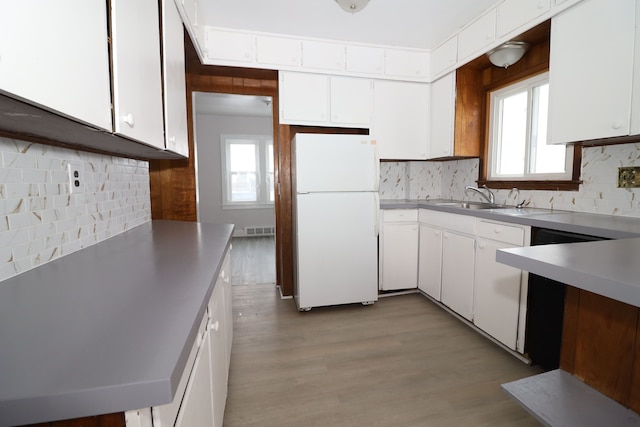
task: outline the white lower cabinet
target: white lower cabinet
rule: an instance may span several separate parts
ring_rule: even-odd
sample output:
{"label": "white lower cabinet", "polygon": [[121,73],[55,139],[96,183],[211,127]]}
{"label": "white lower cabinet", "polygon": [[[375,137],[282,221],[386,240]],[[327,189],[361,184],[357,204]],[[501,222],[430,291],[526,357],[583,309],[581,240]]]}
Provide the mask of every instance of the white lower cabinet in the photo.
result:
{"label": "white lower cabinet", "polygon": [[447,231],[443,232],[442,249],[442,285],[441,302],[460,315],[468,320],[472,320],[473,312],[473,290],[475,255],[475,241],[474,237]]}
{"label": "white lower cabinet", "polygon": [[[204,316],[201,321],[197,336],[189,356],[175,395],[174,401],[168,404],[144,409],[125,412],[127,427],[222,427],[227,394],[230,353],[232,334],[230,267],[230,253],[227,252]],[[152,417],[146,416],[151,411]]]}
{"label": "white lower cabinet", "polygon": [[417,288],[418,266],[418,244],[419,234],[417,209],[400,209],[382,211],[382,223],[380,237],[379,284],[380,290],[393,290]]}
{"label": "white lower cabinet", "polygon": [[521,225],[477,218],[473,216],[454,214],[425,209],[419,209],[419,253],[418,288],[434,300],[440,302],[512,350],[524,353],[524,338],[526,322],[527,283],[528,273],[496,262],[496,251],[504,248],[528,246],[530,242],[530,227]]}
{"label": "white lower cabinet", "polygon": [[526,288],[527,274],[515,268],[496,262],[496,250],[529,245],[530,227],[481,220],[478,224],[478,235],[476,253],[476,262],[474,288],[474,324],[481,329],[511,349],[523,352],[524,338],[524,321],[526,310]]}
{"label": "white lower cabinet", "polygon": [[421,224],[419,235],[419,257],[418,280],[418,288],[437,301],[441,300],[442,245],[442,230]]}
{"label": "white lower cabinet", "polygon": [[213,406],[211,396],[211,385],[210,380],[211,376],[210,355],[210,345],[209,332],[205,330],[204,334],[197,338],[202,340],[200,346],[186,391],[176,420],[175,427],[208,427],[213,425]]}
{"label": "white lower cabinet", "polygon": [[226,345],[226,337],[225,332],[227,328],[227,321],[225,313],[225,294],[229,293],[224,286],[216,286],[209,306],[210,312],[208,333],[210,337],[209,343],[210,347],[210,372],[208,377],[210,380],[210,392],[207,390],[213,404],[212,410],[213,416],[213,423],[207,426],[221,427],[223,423],[224,411],[227,394],[227,387],[228,371]]}

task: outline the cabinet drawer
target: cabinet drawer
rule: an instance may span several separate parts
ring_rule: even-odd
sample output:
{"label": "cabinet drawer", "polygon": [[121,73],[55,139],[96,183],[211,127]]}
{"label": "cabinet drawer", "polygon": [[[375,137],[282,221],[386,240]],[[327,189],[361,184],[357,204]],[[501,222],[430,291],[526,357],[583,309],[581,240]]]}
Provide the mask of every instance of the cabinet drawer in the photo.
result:
{"label": "cabinet drawer", "polygon": [[383,210],[383,222],[414,222],[418,221],[418,209],[394,209],[392,210]]}
{"label": "cabinet drawer", "polygon": [[427,224],[441,228],[443,228],[465,234],[471,235],[475,235],[476,231],[476,218],[472,216],[462,215],[424,209],[420,209],[419,216],[419,220],[421,224]]}
{"label": "cabinet drawer", "polygon": [[490,239],[515,245],[522,246],[524,241],[524,230],[522,227],[511,225],[507,225],[503,223],[490,222],[482,220],[478,222],[478,236],[481,237]]}

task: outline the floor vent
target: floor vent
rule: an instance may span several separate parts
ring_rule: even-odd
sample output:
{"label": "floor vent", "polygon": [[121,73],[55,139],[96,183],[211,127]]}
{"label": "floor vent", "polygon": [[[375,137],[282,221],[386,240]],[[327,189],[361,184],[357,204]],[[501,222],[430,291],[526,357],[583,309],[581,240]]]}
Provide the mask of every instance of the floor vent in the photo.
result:
{"label": "floor vent", "polygon": [[257,227],[254,226],[250,227],[245,227],[245,235],[248,236],[270,236],[275,234],[275,228],[271,226],[261,227]]}

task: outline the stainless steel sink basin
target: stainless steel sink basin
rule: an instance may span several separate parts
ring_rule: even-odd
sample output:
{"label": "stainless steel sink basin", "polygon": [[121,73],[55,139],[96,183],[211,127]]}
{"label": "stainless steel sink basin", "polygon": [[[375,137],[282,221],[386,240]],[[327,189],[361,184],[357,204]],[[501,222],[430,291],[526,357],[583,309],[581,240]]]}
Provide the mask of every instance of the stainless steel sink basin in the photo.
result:
{"label": "stainless steel sink basin", "polygon": [[437,206],[444,206],[460,208],[467,209],[497,209],[506,208],[507,206],[495,204],[478,202],[455,202],[439,202],[434,204]]}

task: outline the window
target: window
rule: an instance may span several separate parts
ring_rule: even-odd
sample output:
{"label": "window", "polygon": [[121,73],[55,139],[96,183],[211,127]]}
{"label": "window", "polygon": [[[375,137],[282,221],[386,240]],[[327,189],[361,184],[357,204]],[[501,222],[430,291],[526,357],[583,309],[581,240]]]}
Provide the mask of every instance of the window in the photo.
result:
{"label": "window", "polygon": [[571,180],[573,172],[573,147],[561,145],[547,145],[548,91],[548,73],[543,73],[490,93],[490,112],[488,180],[530,181],[553,180]]}
{"label": "window", "polygon": [[246,207],[252,207],[259,208],[274,203],[274,164],[273,141],[270,136],[221,135],[222,156],[223,206]]}

